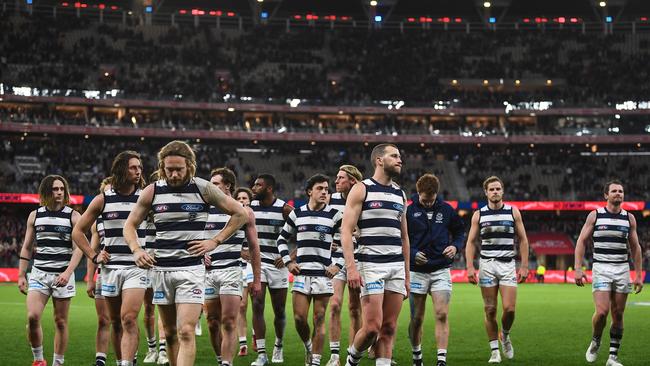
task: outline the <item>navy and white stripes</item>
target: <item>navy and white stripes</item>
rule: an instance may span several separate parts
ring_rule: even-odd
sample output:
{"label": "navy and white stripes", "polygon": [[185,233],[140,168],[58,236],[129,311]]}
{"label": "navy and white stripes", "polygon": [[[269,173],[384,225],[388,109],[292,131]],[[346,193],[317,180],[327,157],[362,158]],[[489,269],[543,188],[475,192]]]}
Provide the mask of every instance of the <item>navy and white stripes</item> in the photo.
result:
{"label": "navy and white stripes", "polygon": [[626,210],[621,209],[621,212],[617,214],[608,212],[606,208],[598,208],[596,215],[596,219],[592,236],[594,246],[593,261],[607,263],[628,263],[628,239],[630,228],[629,216]]}
{"label": "navy and white stripes", "polygon": [[205,238],[204,232],[209,213],[209,206],[203,198],[202,193],[210,183],[203,179],[196,177],[190,180],[188,184],[180,187],[170,187],[165,180],[158,180],[154,186],[154,193],[152,208],[156,230],[156,237],[154,247],[155,263],[154,270],[172,271],[177,270],[193,270],[203,268],[200,256],[192,256],[188,250],[188,242],[195,240],[201,240]]}
{"label": "navy and white stripes", "polygon": [[250,207],[254,212],[260,248],[261,260],[262,264],[274,265],[274,261],[279,255],[276,241],[281,230],[285,223],[283,212],[285,201],[276,198],[272,205],[267,207],[261,206],[259,200],[255,200],[251,202]]}
{"label": "navy and white stripes", "polygon": [[[134,208],[141,191],[137,189],[131,194],[126,196],[120,195],[111,188],[103,192],[104,200],[104,206],[101,214],[104,232],[104,250],[110,254],[110,260],[102,267],[113,269],[135,267],[135,262],[131,251],[124,238],[123,232],[124,224],[130,213]],[[138,239],[142,248],[145,244],[146,222],[143,222],[137,230]]]}
{"label": "navy and white stripes", "polygon": [[72,229],[72,217],[73,209],[67,206],[58,211],[51,211],[43,206],[37,209],[34,223],[36,240],[36,252],[33,257],[34,261],[34,267],[45,272],[60,273],[66,270],[71,260],[73,249],[71,237]]}
{"label": "navy and white stripes", "polygon": [[291,212],[277,240],[277,247],[286,265],[290,260],[288,246],[288,240],[295,235],[297,251],[297,262],[300,268],[300,274],[304,276],[325,276],[325,269],[331,265],[331,246],[334,234],[339,231],[342,217],[341,212],[329,206],[325,206],[322,210],[314,211],[309,209],[307,204]]}
{"label": "navy and white stripes", "polygon": [[487,259],[492,258],[496,258],[504,260],[512,260],[515,256],[515,247],[514,243],[515,231],[515,224],[512,206],[504,204],[502,208],[495,210],[490,209],[488,205],[482,207],[479,211],[480,216],[479,223],[481,242],[481,258]]}
{"label": "navy and white stripes", "polygon": [[[242,244],[245,236],[244,231],[240,229],[235,232],[232,236],[223,242],[210,252],[211,264],[207,270],[230,268],[231,267],[241,267],[241,256]],[[214,238],[225,226],[230,219],[230,215],[225,214],[215,207],[210,207],[208,222],[205,228],[205,239]]]}
{"label": "navy and white stripes", "polygon": [[366,196],[363,203],[361,213],[357,224],[360,232],[358,252],[356,257],[359,263],[372,263],[376,264],[385,263],[397,264],[404,261],[402,249],[401,228],[401,220],[406,211],[406,199],[404,193],[397,184],[383,185],[370,178],[362,181],[366,188]]}

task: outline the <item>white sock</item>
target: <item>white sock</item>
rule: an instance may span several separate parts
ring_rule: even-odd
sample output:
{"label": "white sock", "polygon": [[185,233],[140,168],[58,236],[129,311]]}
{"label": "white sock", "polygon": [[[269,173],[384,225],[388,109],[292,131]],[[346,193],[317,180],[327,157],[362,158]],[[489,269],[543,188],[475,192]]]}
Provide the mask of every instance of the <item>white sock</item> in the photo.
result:
{"label": "white sock", "polygon": [[61,355],[54,353],[53,358],[53,366],[62,365],[64,364],[64,355]]}
{"label": "white sock", "polygon": [[391,366],[391,359],[387,358],[376,358],[375,363],[376,366]]}
{"label": "white sock", "polygon": [[34,361],[40,361],[44,360],[43,353],[43,347],[42,345],[38,347],[33,347],[31,348],[32,350]]}
{"label": "white sock", "polygon": [[492,340],[488,342],[492,351],[499,350],[498,341],[499,340]]}
{"label": "white sock", "polygon": [[437,360],[444,361],[446,362],[447,349],[437,349]]}
{"label": "white sock", "polygon": [[311,366],[320,366],[321,360],[321,355],[319,354],[312,354],[311,361]]}
{"label": "white sock", "polygon": [[132,366],[133,364],[133,362],[132,361],[122,360],[121,366]]}
{"label": "white sock", "polygon": [[415,345],[417,346],[412,346],[412,357],[414,361],[421,360],[422,360],[422,356],[421,345]]}
{"label": "white sock", "polygon": [[283,339],[281,338],[276,337],[275,340],[275,347],[282,348],[283,346]]}
{"label": "white sock", "polygon": [[258,354],[265,353],[265,339],[256,339],[256,345]]}

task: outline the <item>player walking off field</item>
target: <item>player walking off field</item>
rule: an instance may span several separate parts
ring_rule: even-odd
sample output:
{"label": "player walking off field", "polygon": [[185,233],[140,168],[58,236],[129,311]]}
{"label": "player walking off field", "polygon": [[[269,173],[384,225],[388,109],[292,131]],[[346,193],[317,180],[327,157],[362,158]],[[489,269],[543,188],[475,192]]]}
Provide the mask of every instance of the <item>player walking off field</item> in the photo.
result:
{"label": "player walking off field", "polygon": [[[40,207],[29,214],[24,241],[20,254],[18,287],[21,292],[27,295],[26,299],[28,323],[27,328],[28,338],[33,354],[33,366],[46,366],[47,363],[43,355],[43,332],[41,326],[41,316],[49,298],[52,297],[55,327],[53,365],[58,366],[63,365],[68,342],[68,316],[71,298],[76,294],[74,271],[83,255],[79,249],[74,247],[71,234],[79,219],[79,213],[68,206],[70,198],[68,182],[62,177],[57,175],[48,175],[41,182],[38,190],[39,194]],[[32,258],[35,261],[28,280],[26,276],[27,267]],[[33,255],[34,243],[36,249]]]}
{"label": "player walking off field", "polygon": [[411,342],[414,366],[423,366],[421,345],[422,337],[422,330],[426,306],[427,294],[431,294],[435,316],[435,333],[437,349],[437,366],[445,366],[449,333],[448,315],[452,289],[451,268],[455,255],[463,248],[464,234],[464,224],[452,206],[442,200],[438,195],[440,184],[438,178],[431,174],[424,174],[416,183],[417,194],[413,195],[411,204],[407,209],[407,222],[411,255],[410,260],[411,281],[410,285],[411,319],[409,326],[409,334]]}
{"label": "player walking off field", "polygon": [[[124,226],[124,236],[140,268],[153,268],[151,275],[154,298],[153,302],[158,305],[165,330],[170,365],[188,366],[194,364],[196,348],[194,331],[204,302],[205,268],[202,262],[203,256],[233,235],[246,221],[246,213],[243,207],[208,181],[194,176],[196,168],[196,157],[189,145],[180,141],[171,141],[158,152],[159,180],[144,189]],[[137,229],[146,218],[152,209],[156,233],[155,246],[152,256],[141,248]],[[211,205],[231,216],[230,220],[214,238],[204,239],[204,232]]]}
{"label": "player walking off field", "polygon": [[[499,338],[501,341],[503,352],[506,358],[510,359],[514,358],[514,350],[510,337],[510,333],[515,316],[517,282],[524,282],[528,275],[528,259],[529,247],[520,211],[515,207],[503,203],[504,185],[500,178],[492,176],[486,179],[483,184],[484,192],[489,203],[473,214],[466,247],[466,261],[468,278],[469,282],[480,286],[484,303],[485,317],[485,325],[489,341],[491,352],[489,363],[500,363]],[[501,296],[503,312],[501,320],[502,330],[499,335],[497,320],[496,321],[498,297],[499,292]],[[479,236],[481,240],[479,250],[480,256],[478,277],[474,265],[474,260],[477,249],[476,243]],[[521,262],[518,272],[515,265],[515,238],[518,239]]]}
{"label": "player walking off field", "polygon": [[[341,233],[341,237],[349,287],[361,289],[362,325],[348,350],[347,365],[351,366],[359,364],[363,352],[374,344],[377,366],[389,366],[391,363],[397,320],[404,299],[408,297],[410,276],[409,271],[409,243],[406,219],[406,199],[404,191],[392,180],[400,175],[402,166],[401,156],[397,146],[390,144],[380,144],[372,150],[371,157],[374,173],[372,177],[354,185],[347,198]],[[358,226],[359,230],[357,264],[354,255],[353,230]]]}
{"label": "player walking off field", "polygon": [[[642,253],[636,229],[637,225],[635,217],[621,207],[624,200],[624,189],[621,182],[615,180],[607,183],[604,188],[605,206],[589,213],[576,244],[575,253],[575,281],[578,286],[584,286],[587,279],[581,268],[584,258],[586,243],[591,240],[593,244],[592,288],[595,311],[592,318],[592,340],[585,354],[587,362],[595,362],[601,342],[602,334],[607,322],[607,316],[611,310],[610,342],[609,356],[605,366],[622,366],[618,354],[623,335],[623,317],[627,298],[633,286],[635,293],[640,293],[643,287],[642,266]],[[628,248],[631,253],[634,264],[635,280],[631,282]]]}

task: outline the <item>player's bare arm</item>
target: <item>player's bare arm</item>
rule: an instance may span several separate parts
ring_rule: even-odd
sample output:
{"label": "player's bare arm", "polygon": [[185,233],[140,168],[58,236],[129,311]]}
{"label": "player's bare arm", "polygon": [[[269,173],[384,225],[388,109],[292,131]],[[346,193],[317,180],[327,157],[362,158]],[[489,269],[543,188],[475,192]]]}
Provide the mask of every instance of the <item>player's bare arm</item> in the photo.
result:
{"label": "player's bare arm", "polygon": [[347,271],[348,284],[350,288],[357,289],[363,285],[359,272],[357,270],[354,258],[354,246],[352,236],[362,210],[362,206],[366,191],[365,185],[361,184],[355,184],[352,188],[347,199],[341,227],[341,243]]}
{"label": "player's bare arm", "polygon": [[27,285],[26,272],[32,257],[35,240],[35,224],[36,212],[35,210],[30,213],[27,222],[25,235],[20,253],[19,268],[18,285],[20,292],[26,295],[27,293]]}
{"label": "player's bare arm", "polygon": [[467,274],[469,282],[477,285],[478,281],[474,264],[474,260],[478,241],[479,225],[480,215],[479,211],[475,211],[472,217],[470,229],[468,234],[465,252],[466,258],[466,262]]}
{"label": "player's bare arm", "polygon": [[637,294],[641,292],[643,288],[644,279],[643,276],[643,265],[642,252],[636,228],[637,228],[637,224],[636,219],[634,215],[628,212],[630,224],[630,233],[628,243],[629,241],[630,250],[634,261],[634,265],[635,277],[633,284],[634,284],[634,290]]}
{"label": "player's bare arm", "polygon": [[124,225],[123,234],[125,241],[134,255],[134,259],[137,266],[141,268],[150,268],[155,264],[155,260],[145,251],[141,247],[137,232],[137,229],[146,218],[152,206],[154,191],[154,185],[150,184],[143,190],[141,192],[136,204],[130,213]]}
{"label": "player's bare arm", "polygon": [[245,230],[245,234],[248,246],[249,259],[251,263],[253,274],[253,281],[249,288],[250,293],[253,297],[257,297],[261,292],[261,284],[260,280],[261,276],[261,259],[260,248],[257,236],[254,213],[250,207],[246,207],[245,210],[247,214],[247,222]]}
{"label": "player's bare arm", "polygon": [[230,219],[221,231],[215,237],[201,241],[197,240],[188,242],[188,251],[193,255],[198,256],[202,256],[214,249],[221,243],[229,238],[248,221],[248,216],[242,205],[234,199],[226,195],[217,187],[212,184],[207,184],[204,189],[203,196],[206,202],[211,205],[230,216]]}
{"label": "player's bare arm", "polygon": [[576,285],[580,286],[584,286],[587,281],[587,277],[582,270],[582,265],[584,258],[586,244],[591,237],[593,233],[594,226],[596,218],[596,211],[589,212],[589,214],[582,228],[579,236],[576,243],[575,252],[574,272],[575,280]]}
{"label": "player's bare arm", "polygon": [[105,263],[109,260],[110,256],[107,252],[103,251],[101,253],[97,253],[92,249],[91,244],[88,240],[85,234],[88,232],[101,214],[104,204],[104,194],[99,194],[93,199],[83,215],[79,218],[79,222],[74,227],[72,233],[72,240],[76,243],[78,247],[88,259],[95,263]]}
{"label": "player's bare arm", "polygon": [[529,272],[528,267],[529,245],[526,233],[521,214],[518,208],[513,207],[513,214],[515,225],[515,235],[517,236],[519,245],[519,252],[521,260],[520,267],[518,271],[518,282],[522,283],[526,281]]}

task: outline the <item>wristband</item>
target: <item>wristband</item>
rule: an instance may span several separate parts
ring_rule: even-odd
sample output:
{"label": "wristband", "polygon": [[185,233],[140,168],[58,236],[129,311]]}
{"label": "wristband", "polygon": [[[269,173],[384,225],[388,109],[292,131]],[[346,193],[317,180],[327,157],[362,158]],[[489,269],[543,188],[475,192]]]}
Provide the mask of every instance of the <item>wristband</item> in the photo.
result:
{"label": "wristband", "polygon": [[99,253],[98,253],[92,258],[92,261],[94,264],[98,264],[97,259],[99,255]]}
{"label": "wristband", "polygon": [[24,260],[28,262],[32,261],[31,260],[31,258],[28,258],[20,256],[19,257],[20,260]]}

